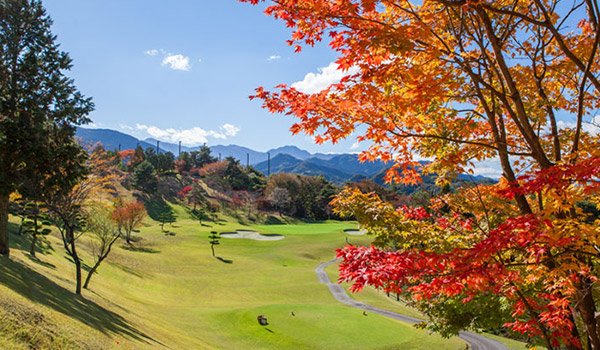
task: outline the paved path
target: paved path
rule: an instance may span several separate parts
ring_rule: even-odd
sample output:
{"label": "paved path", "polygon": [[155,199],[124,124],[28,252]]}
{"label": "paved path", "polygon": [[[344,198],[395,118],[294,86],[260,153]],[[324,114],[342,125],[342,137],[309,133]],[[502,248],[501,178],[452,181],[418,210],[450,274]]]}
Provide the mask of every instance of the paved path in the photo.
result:
{"label": "paved path", "polygon": [[[325,268],[336,262],[336,258],[327,262],[321,263],[316,269],[317,276],[320,282],[326,285],[335,299],[344,304],[360,309],[384,316],[408,323],[413,324],[421,322],[422,320],[378,308],[359,302],[349,297],[345,290],[338,283],[332,283],[327,274]],[[470,345],[470,349],[475,350],[508,350],[506,346],[496,341],[474,333],[466,332],[460,332],[458,336]]]}

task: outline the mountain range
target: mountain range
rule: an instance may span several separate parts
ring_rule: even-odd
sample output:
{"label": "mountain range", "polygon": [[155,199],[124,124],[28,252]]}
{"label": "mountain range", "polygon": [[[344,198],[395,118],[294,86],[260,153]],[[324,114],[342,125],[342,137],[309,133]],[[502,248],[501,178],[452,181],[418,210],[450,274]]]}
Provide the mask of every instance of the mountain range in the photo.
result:
{"label": "mountain range", "polygon": [[[265,174],[286,173],[293,173],[316,176],[320,175],[333,182],[338,183],[363,179],[372,179],[378,182],[382,182],[382,175],[390,166],[380,161],[360,163],[356,154],[330,154],[318,153],[312,154],[295,146],[287,145],[264,152],[256,151],[246,147],[235,145],[216,145],[210,147],[213,156],[223,159],[227,157],[233,157],[239,160],[244,165],[248,163],[258,170]],[[159,152],[171,152],[177,156],[179,152],[179,145],[156,140],[151,138],[140,140],[130,135],[110,129],[94,129],[78,128],[76,136],[82,145],[89,147],[99,143],[109,150],[130,149],[139,146],[143,148],[156,148],[158,143]],[[188,152],[196,150],[201,146],[189,147],[181,145],[181,152]],[[492,181],[494,180],[477,175],[476,181]],[[466,174],[461,177],[468,177]]]}

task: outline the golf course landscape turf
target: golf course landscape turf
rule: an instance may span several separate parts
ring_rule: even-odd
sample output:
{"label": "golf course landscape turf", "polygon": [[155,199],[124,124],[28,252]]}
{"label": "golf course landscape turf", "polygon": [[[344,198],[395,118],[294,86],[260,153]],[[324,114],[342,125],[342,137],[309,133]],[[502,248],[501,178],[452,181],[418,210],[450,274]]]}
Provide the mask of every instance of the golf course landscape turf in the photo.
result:
{"label": "golf course landscape turf", "polygon": [[[354,222],[334,222],[244,226],[223,215],[218,223],[207,222],[201,225],[190,217],[184,208],[173,205],[178,221],[165,227],[171,234],[162,233],[158,223],[148,219],[136,237],[136,241],[131,248],[121,241],[93,278],[89,290],[83,290],[83,299],[72,294],[74,270],[54,232],[47,238],[38,260],[28,257],[27,242],[17,235],[12,235],[14,249],[10,261],[4,258],[0,263],[0,297],[3,307],[0,316],[0,343],[6,349],[27,349],[26,344],[37,343],[39,348],[104,348],[127,349],[149,348],[194,349],[464,349],[466,344],[458,338],[445,339],[403,323],[373,314],[363,315],[362,311],[338,303],[315,275],[315,268],[320,262],[330,260],[336,248],[343,246],[347,238],[354,244],[369,244],[370,236],[348,236],[342,230],[357,227]],[[278,241],[262,241],[247,239],[220,239],[221,244],[215,247],[217,258],[212,257],[208,237],[210,231],[229,232],[239,229],[254,230],[262,234],[280,234],[286,238]],[[90,266],[89,243],[84,234],[79,243],[84,262]],[[367,291],[364,298],[390,304],[385,296],[375,291]],[[257,315],[266,315],[269,324],[263,327],[257,323]],[[327,271],[334,277],[335,267]],[[394,311],[407,310],[398,305]]]}

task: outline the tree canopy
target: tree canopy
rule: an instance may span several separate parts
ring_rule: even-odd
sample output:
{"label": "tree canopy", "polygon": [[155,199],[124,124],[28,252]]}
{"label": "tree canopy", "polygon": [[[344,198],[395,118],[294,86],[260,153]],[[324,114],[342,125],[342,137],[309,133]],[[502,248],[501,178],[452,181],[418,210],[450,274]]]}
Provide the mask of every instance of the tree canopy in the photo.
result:
{"label": "tree canopy", "polygon": [[[8,254],[7,213],[8,195],[21,187],[25,179],[44,179],[45,169],[58,166],[77,157],[79,152],[61,152],[60,147],[72,148],[73,144],[68,140],[73,138],[76,125],[88,122],[87,116],[93,109],[93,103],[76,89],[73,80],[66,76],[65,72],[71,68],[72,63],[67,53],[61,50],[51,29],[52,22],[43,7],[41,1],[33,0],[0,1],[0,254]],[[58,159],[59,153],[63,158]]]}

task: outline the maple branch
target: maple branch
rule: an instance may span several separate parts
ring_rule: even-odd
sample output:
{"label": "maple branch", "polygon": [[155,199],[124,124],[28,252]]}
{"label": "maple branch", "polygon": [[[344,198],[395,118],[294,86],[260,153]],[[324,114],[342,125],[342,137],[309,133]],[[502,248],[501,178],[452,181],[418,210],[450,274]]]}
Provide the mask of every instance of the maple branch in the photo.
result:
{"label": "maple branch", "polygon": [[578,68],[588,77],[595,87],[597,91],[600,91],[600,81],[589,71],[583,63],[568,47],[564,41],[562,36],[556,27],[552,24],[550,15],[549,15],[544,6],[539,0],[534,0],[538,8],[543,14],[545,19],[544,26],[550,30],[556,40],[557,43],[561,49],[570,60],[577,65]]}
{"label": "maple branch", "polygon": [[[451,142],[462,144],[468,144],[472,145],[479,146],[497,151],[499,149],[496,146],[485,143],[479,141],[467,140],[463,140],[441,135],[431,134],[422,134],[402,132],[402,133],[392,130],[388,131],[399,138],[411,138],[409,137],[418,138],[427,138],[438,139],[446,141]],[[531,156],[531,153],[517,152],[508,151],[509,155],[520,156]]]}
{"label": "maple branch", "polygon": [[509,89],[511,98],[515,105],[517,112],[516,117],[520,122],[523,128],[523,135],[531,147],[532,155],[539,164],[541,168],[549,168],[552,164],[548,159],[535,134],[528,119],[527,112],[520,93],[514,81],[507,64],[504,59],[501,45],[498,38],[495,34],[492,27],[490,19],[485,11],[478,9],[478,14],[484,25],[495,55],[495,60]]}
{"label": "maple branch", "polygon": [[600,40],[600,28],[596,26],[596,30],[594,43],[592,46],[592,51],[585,70],[584,75],[582,79],[579,91],[578,101],[578,105],[576,127],[571,154],[576,154],[579,148],[579,141],[580,141],[584,109],[584,100],[586,80],[588,76],[595,58]]}

